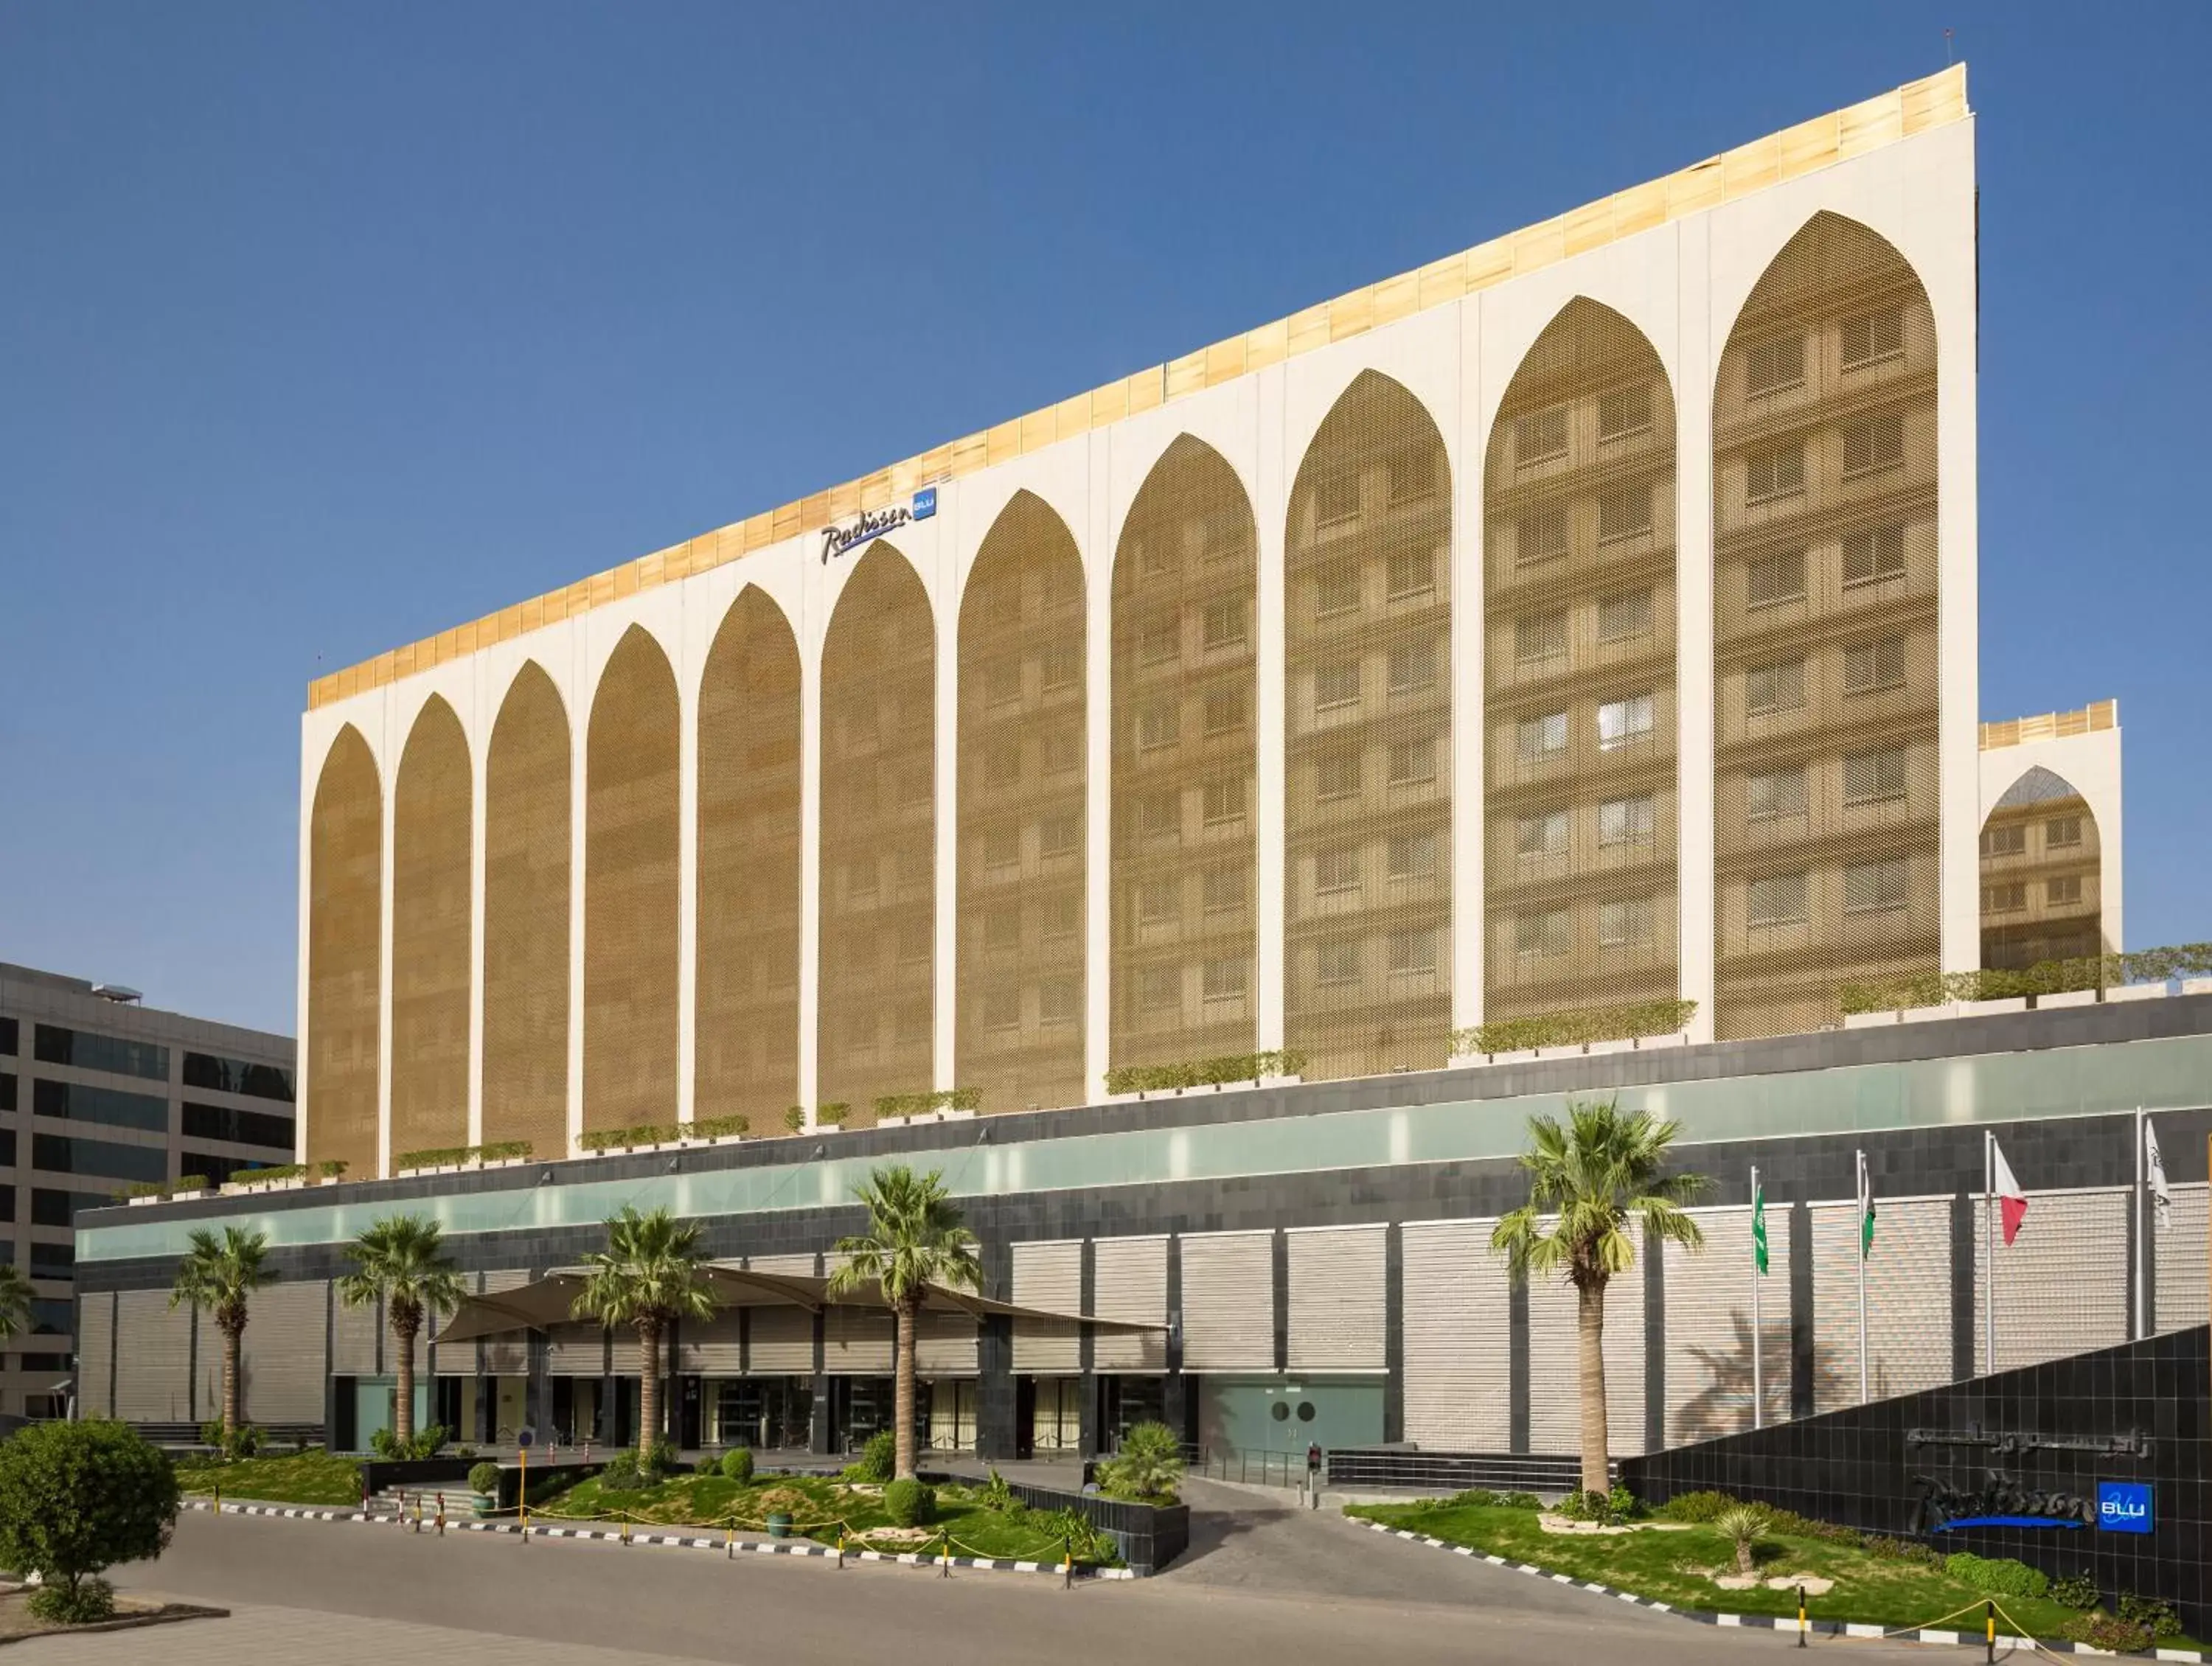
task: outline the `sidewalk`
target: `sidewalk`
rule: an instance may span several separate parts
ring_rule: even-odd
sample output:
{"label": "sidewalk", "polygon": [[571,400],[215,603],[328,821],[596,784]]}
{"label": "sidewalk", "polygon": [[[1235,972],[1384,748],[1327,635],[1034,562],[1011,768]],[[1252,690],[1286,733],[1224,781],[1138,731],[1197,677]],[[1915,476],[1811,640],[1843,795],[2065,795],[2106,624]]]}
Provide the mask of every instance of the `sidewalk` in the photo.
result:
{"label": "sidewalk", "polygon": [[228,1620],[195,1621],[91,1636],[43,1638],[17,1645],[9,1651],[29,1666],[140,1666],[156,1658],[166,1666],[292,1666],[310,1660],[320,1666],[392,1666],[395,1661],[465,1660],[472,1666],[669,1666],[686,1657],[597,1648],[311,1610],[240,1606]]}

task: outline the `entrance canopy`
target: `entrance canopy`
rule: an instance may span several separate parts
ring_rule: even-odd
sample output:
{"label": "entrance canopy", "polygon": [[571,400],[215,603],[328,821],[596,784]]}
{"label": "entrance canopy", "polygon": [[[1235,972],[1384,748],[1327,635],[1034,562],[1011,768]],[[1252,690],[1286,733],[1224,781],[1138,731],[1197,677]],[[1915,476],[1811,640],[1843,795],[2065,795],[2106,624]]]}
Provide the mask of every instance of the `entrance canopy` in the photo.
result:
{"label": "entrance canopy", "polygon": [[[581,1269],[556,1270],[524,1287],[467,1297],[434,1340],[441,1346],[525,1330],[545,1330],[577,1320],[574,1304],[589,1280]],[[835,1307],[886,1310],[889,1305],[874,1281],[833,1297],[826,1277],[748,1270],[712,1263],[701,1270],[717,1308],[795,1307],[817,1313]],[[1120,1320],[1022,1306],[933,1284],[927,1287],[921,1306],[926,1312],[963,1312],[976,1318],[996,1316],[1068,1324],[1086,1323],[1109,1333],[1139,1333],[1164,1331],[1164,1324]]]}

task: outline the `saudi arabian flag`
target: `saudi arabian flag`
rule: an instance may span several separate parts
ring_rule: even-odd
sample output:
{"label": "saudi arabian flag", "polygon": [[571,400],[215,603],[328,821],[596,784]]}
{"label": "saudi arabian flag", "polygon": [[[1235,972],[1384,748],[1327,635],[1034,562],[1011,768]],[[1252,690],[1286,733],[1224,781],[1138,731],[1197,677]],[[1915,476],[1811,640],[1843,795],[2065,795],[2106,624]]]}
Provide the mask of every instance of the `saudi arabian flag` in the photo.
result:
{"label": "saudi arabian flag", "polygon": [[1869,1255],[1875,1229],[1876,1209],[1871,1189],[1870,1173],[1863,1152],[1858,1159],[1858,1199],[1860,1220],[1861,1250],[1863,1260]]}
{"label": "saudi arabian flag", "polygon": [[1768,1274],[1770,1268],[1769,1245],[1764,1197],[1764,1189],[1762,1184],[1755,1187],[1752,1232],[1754,1263],[1757,1272],[1761,1275]]}

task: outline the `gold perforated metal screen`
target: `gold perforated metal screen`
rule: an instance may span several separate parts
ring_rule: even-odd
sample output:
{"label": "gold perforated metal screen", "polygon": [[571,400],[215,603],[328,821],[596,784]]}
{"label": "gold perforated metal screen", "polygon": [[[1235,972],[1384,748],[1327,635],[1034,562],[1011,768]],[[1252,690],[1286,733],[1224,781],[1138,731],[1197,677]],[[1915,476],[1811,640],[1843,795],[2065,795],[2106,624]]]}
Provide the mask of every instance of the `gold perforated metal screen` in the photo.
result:
{"label": "gold perforated metal screen", "polygon": [[2101,927],[2101,845],[2094,815],[2075,788],[2057,774],[2038,765],[2031,767],[2001,797],[1983,825],[1979,844],[1982,965],[1990,969],[2021,970],[2046,960],[2085,958],[2112,952]]}
{"label": "gold perforated metal screen", "polygon": [[1450,470],[1440,434],[1423,405],[1398,382],[1367,371],[1343,394],[1310,444],[1292,488],[1285,536],[1285,1045],[1304,1054],[1309,1080],[1443,1066],[1450,1051]]}
{"label": "gold perforated metal screen", "polygon": [[526,663],[510,686],[493,729],[486,766],[483,1053],[483,1135],[485,1141],[528,1140],[541,1160],[567,1154],[571,878],[571,734],[562,700],[549,676],[534,663]]}
{"label": "gold perforated metal screen", "polygon": [[964,587],[959,624],[959,706],[957,1081],[982,1090],[986,1112],[1075,1105],[1085,1099],[1085,667],[1084,570],[1073,538],[1058,514],[1026,491],[1014,495],[986,537]]}
{"label": "gold perforated metal screen", "polygon": [[310,1161],[343,1160],[356,1178],[376,1175],[378,1170],[381,863],[381,793],[377,768],[365,739],[349,724],[342,729],[324,760],[310,813],[307,1032],[305,1151]]}
{"label": "gold perforated metal screen", "polygon": [[1837,1021],[1840,983],[1936,971],[1940,955],[1937,716],[1937,347],[1929,304],[1917,279],[1893,246],[1859,224],[1821,212],[1779,252],[1747,300],[1722,356],[1714,396],[1716,1031],[1723,1039],[1805,1030]]}
{"label": "gold perforated metal screen", "polygon": [[391,1147],[392,1153],[468,1144],[471,920],[471,769],[467,742],[458,718],[445,700],[433,695],[417,717],[401,758],[395,788],[393,839]]}
{"label": "gold perforated metal screen", "polygon": [[1516,370],[1490,433],[1485,484],[1486,758],[1484,872],[1487,911],[1484,1015],[1490,1021],[1674,997],[1678,993],[1674,415],[1671,387],[1650,342],[1616,312],[1577,297],[1544,330]]}
{"label": "gold perforated metal screen", "polygon": [[1121,1068],[1251,1051],[1255,1045],[1255,655],[1257,534],[1249,500],[1231,467],[1206,444],[1182,434],[1158,461],[1133,501],[1116,548],[1112,593],[1112,900],[1110,1064]]}
{"label": "gold perforated metal screen", "polygon": [[800,668],[795,639],[781,612],[762,591],[749,585],[740,595],[720,626],[702,675],[698,715],[697,906],[695,1116],[701,1118],[743,1113],[763,1132],[799,1096],[798,1074],[800,879]]}
{"label": "gold perforated metal screen", "polygon": [[644,629],[632,626],[603,670],[593,700],[586,741],[584,991],[583,1123],[586,1129],[674,1123],[678,1108],[679,860],[679,702],[674,678],[662,649]]}
{"label": "gold perforated metal screen", "polygon": [[927,1091],[933,1086],[935,650],[930,601],[918,577],[896,547],[879,541],[862,556],[840,595],[823,645],[821,674],[822,746],[817,1103],[846,1103],[849,1126],[871,1126],[877,1096]]}

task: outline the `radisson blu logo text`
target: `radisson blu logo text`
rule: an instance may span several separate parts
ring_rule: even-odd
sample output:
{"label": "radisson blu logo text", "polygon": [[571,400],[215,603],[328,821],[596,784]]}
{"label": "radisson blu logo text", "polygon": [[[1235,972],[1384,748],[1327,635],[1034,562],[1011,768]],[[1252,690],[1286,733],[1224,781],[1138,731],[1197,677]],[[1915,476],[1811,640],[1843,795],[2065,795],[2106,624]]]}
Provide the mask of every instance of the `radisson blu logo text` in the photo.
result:
{"label": "radisson blu logo text", "polygon": [[821,561],[824,564],[834,556],[839,556],[911,522],[931,518],[935,513],[937,492],[933,486],[915,492],[910,506],[864,512],[855,519],[822,529]]}

